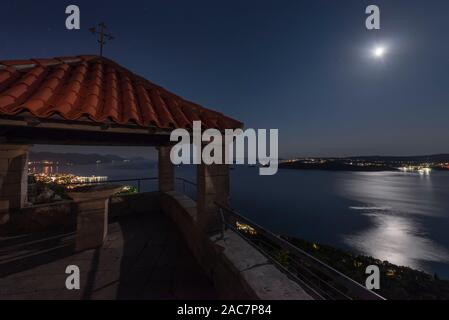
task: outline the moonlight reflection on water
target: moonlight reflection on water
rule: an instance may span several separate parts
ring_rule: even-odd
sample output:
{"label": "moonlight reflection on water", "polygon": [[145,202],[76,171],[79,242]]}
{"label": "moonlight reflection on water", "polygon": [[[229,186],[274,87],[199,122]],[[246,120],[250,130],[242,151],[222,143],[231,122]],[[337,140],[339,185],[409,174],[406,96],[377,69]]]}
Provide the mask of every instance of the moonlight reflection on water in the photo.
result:
{"label": "moonlight reflection on water", "polygon": [[420,234],[420,226],[410,219],[382,212],[380,213],[369,213],[364,215],[369,216],[372,221],[372,227],[355,235],[351,235],[344,237],[347,244],[370,256],[377,257],[381,257],[382,260],[386,260],[394,264],[402,266],[409,266],[416,269],[422,270],[426,269],[421,261],[449,262],[448,253],[432,241],[426,238],[424,234]]}
{"label": "moonlight reflection on water", "polygon": [[351,207],[353,211],[366,217],[371,221],[371,225],[367,229],[343,236],[345,243],[368,255],[382,259],[401,266],[409,266],[416,269],[427,270],[425,262],[434,262],[449,263],[449,252],[443,247],[431,240],[428,236],[429,231],[420,222],[420,218],[432,218],[437,219],[443,217],[444,208],[440,208],[435,196],[440,190],[432,185],[432,176],[414,177],[409,173],[358,173],[349,180],[342,179],[342,194],[367,206]]}

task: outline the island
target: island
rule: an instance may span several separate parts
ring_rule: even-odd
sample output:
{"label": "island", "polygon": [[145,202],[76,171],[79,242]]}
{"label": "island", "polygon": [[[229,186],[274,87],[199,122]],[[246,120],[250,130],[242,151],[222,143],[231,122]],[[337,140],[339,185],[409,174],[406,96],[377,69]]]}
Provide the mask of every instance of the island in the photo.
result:
{"label": "island", "polygon": [[356,171],[369,172],[392,171],[417,172],[421,174],[427,174],[432,170],[449,171],[449,154],[438,154],[440,155],[416,156],[360,156],[340,158],[302,158],[284,159],[279,161],[279,169],[311,170],[342,171]]}

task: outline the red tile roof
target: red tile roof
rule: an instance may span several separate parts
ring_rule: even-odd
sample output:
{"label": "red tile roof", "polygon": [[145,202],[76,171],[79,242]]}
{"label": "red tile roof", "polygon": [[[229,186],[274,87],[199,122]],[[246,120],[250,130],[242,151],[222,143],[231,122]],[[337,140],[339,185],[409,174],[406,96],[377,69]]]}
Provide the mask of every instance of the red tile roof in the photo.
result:
{"label": "red tile roof", "polygon": [[210,110],[188,101],[164,89],[133,73],[110,60],[99,56],[78,56],[76,57],[62,57],[51,59],[41,59],[10,61],[0,61],[0,115],[6,115],[13,116],[28,112],[37,118],[44,119],[57,115],[67,120],[86,120],[99,123],[134,124],[140,126],[152,126],[164,129],[179,128],[192,128],[192,121],[201,120],[204,127],[209,128],[216,128],[222,130],[240,128],[243,124],[220,113]]}

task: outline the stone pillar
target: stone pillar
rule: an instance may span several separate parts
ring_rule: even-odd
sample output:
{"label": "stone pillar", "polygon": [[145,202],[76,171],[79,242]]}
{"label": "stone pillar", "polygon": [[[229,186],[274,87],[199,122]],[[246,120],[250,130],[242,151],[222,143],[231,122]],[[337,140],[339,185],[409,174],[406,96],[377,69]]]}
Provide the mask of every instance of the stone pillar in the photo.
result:
{"label": "stone pillar", "polygon": [[97,248],[102,246],[106,238],[108,230],[108,211],[109,199],[96,199],[96,200],[80,202],[81,203],[75,203],[77,215],[76,249],[78,251],[82,251]]}
{"label": "stone pillar", "polygon": [[108,230],[108,218],[109,200],[111,196],[121,190],[123,186],[115,185],[98,185],[100,186],[85,187],[81,187],[67,193],[74,201],[75,210],[77,217],[76,244],[76,250],[81,251],[101,247],[103,244],[106,238]]}
{"label": "stone pillar", "polygon": [[[0,226],[5,224],[8,222],[10,217],[9,212],[9,201],[5,200],[0,200]],[[3,182],[3,178],[1,175],[0,177],[0,186],[1,186]]]}
{"label": "stone pillar", "polygon": [[163,146],[158,148],[158,169],[159,187],[159,191],[163,192],[167,192],[175,190],[175,181],[174,166],[170,160],[170,156],[171,146]]}
{"label": "stone pillar", "polygon": [[2,181],[0,184],[0,202],[3,202],[0,207],[5,208],[4,202],[7,201],[10,210],[16,210],[24,207],[27,202],[28,180],[28,151],[30,147],[29,145],[0,145],[0,176]]}
{"label": "stone pillar", "polygon": [[206,234],[212,234],[220,232],[222,229],[222,223],[219,209],[214,202],[218,202],[227,205],[229,201],[230,184],[229,173],[229,165],[209,165],[201,164],[197,166],[197,204],[198,216],[197,216],[199,228]]}

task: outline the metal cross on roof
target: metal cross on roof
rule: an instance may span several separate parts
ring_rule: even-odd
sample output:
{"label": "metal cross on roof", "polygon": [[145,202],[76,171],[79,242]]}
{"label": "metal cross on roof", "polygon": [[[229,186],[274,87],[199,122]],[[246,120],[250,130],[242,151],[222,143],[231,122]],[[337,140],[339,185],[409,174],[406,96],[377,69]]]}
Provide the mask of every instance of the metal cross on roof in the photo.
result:
{"label": "metal cross on roof", "polygon": [[94,27],[90,28],[89,30],[92,34],[96,35],[97,34],[101,37],[97,40],[100,45],[100,56],[103,56],[103,48],[106,43],[106,40],[112,40],[115,38],[114,37],[112,34],[104,32],[107,28],[106,24],[102,22],[98,25],[99,27],[99,31]]}

